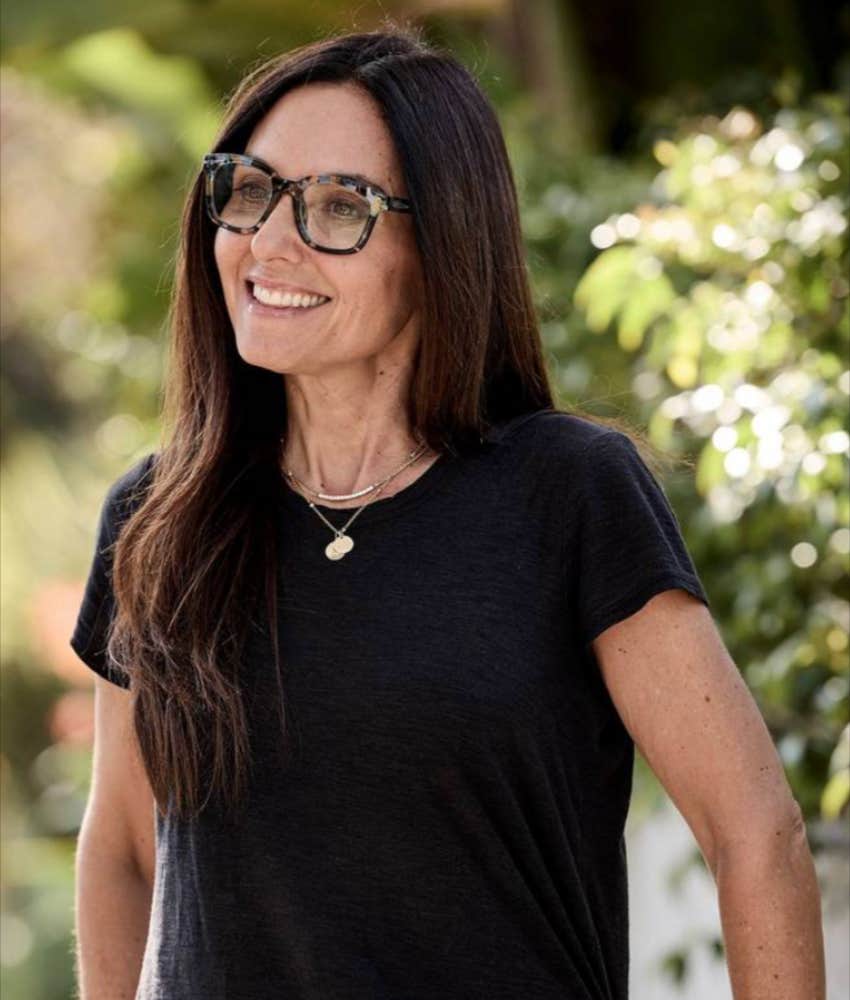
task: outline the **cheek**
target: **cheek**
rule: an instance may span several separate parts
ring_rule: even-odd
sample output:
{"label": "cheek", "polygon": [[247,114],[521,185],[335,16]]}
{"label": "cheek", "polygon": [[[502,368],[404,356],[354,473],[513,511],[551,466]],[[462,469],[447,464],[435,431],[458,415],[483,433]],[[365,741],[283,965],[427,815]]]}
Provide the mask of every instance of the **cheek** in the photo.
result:
{"label": "cheek", "polygon": [[244,250],[238,235],[219,229],[214,242],[214,256],[225,304],[233,322],[236,322],[241,300],[240,295],[241,289],[240,276]]}
{"label": "cheek", "polygon": [[358,317],[370,323],[397,324],[406,320],[407,316],[416,303],[416,289],[413,275],[403,261],[386,261],[381,268],[372,267],[365,269],[359,279],[352,274],[351,279],[339,284],[339,298],[342,304],[352,309]]}
{"label": "cheek", "polygon": [[386,275],[384,288],[393,289],[393,299],[396,309],[405,312],[420,309],[422,301],[422,280],[418,257],[412,253],[406,252],[401,254],[391,262]]}
{"label": "cheek", "polygon": [[408,297],[417,309],[421,309],[424,303],[424,288],[423,275],[419,258],[417,253],[411,260],[406,270],[405,278],[408,290]]}
{"label": "cheek", "polygon": [[231,233],[219,228],[214,238],[214,256],[225,295],[230,296],[233,292],[233,284],[241,254],[241,249],[238,242]]}

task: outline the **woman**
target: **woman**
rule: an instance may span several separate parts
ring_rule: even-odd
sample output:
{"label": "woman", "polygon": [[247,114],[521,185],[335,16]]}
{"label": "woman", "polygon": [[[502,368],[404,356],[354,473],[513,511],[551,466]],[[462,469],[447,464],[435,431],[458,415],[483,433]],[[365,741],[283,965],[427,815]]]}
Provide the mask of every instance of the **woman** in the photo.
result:
{"label": "woman", "polygon": [[[97,550],[71,645],[97,673],[95,775],[78,852],[78,923],[83,996],[216,1000],[497,997],[608,1000],[627,996],[628,936],[624,828],[636,741],[689,822],[714,874],[731,873],[720,892],[732,970],[742,991],[820,977],[817,954],[800,955],[800,937],[815,945],[817,894],[800,818],[768,734],[713,626],[706,597],[666,498],[625,431],[553,407],[524,266],[514,185],[496,116],[467,70],[409,33],[390,31],[333,38],[271,60],[242,82],[188,199],[172,317],[173,347],[166,398],[167,442],[115,482],[103,506]],[[763,875],[780,861],[794,878],[765,889]],[[766,906],[771,927],[747,932]]]}

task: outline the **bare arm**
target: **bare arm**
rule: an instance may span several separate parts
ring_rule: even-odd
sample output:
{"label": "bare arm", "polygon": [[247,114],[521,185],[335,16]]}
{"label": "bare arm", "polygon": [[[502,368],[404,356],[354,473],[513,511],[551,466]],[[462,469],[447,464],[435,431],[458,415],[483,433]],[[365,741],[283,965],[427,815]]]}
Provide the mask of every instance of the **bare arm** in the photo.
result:
{"label": "bare arm", "polygon": [[135,1000],[147,937],[155,870],[154,800],[132,734],[131,693],[97,677],[95,701],[95,742],[92,787],[78,841],[75,868],[75,910],[78,985],[81,1000]]}
{"label": "bare arm", "polygon": [[730,979],[735,1000],[825,1000],[825,967],[819,887],[798,803],[793,798],[778,756],[760,712],[723,643],[706,606],[681,589],[659,593],[634,614],[604,631],[592,645],[612,700],[632,738],[689,825],[716,880]]}
{"label": "bare arm", "polygon": [[152,891],[152,886],[132,867],[105,856],[95,838],[81,835],[76,862],[76,910],[78,987],[81,1000],[133,1000],[136,994],[147,937]]}
{"label": "bare arm", "polygon": [[806,839],[805,824],[801,819],[779,824],[763,838],[721,849],[717,856],[715,874],[729,972],[735,998],[747,1000],[825,1000],[825,976],[820,895],[813,863]]}

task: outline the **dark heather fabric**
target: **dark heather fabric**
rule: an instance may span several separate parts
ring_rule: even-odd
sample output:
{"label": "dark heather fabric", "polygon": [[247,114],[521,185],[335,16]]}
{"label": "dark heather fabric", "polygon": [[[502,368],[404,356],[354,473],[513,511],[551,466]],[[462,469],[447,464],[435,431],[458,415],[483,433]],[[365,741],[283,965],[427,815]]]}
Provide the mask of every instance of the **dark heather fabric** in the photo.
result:
{"label": "dark heather fabric", "polygon": [[[628,908],[624,827],[631,791],[634,746],[613,705],[589,643],[606,628],[637,611],[657,592],[680,587],[710,606],[665,494],[626,435],[575,416],[544,409],[497,425],[473,456],[442,456],[410,486],[365,508],[350,529],[356,548],[338,563],[323,555],[331,532],[284,481],[280,493],[280,618],[285,690],[295,753],[284,760],[273,709],[276,695],[266,628],[257,631],[244,659],[255,767],[248,810],[235,824],[210,811],[192,822],[157,817],[157,869],[151,920],[137,1000],[622,1000],[628,992]],[[105,674],[105,628],[112,611],[106,550],[153,456],[147,456],[113,485],[103,507],[96,552],[72,646],[95,671]],[[353,511],[324,508],[328,520],[340,526]]]}

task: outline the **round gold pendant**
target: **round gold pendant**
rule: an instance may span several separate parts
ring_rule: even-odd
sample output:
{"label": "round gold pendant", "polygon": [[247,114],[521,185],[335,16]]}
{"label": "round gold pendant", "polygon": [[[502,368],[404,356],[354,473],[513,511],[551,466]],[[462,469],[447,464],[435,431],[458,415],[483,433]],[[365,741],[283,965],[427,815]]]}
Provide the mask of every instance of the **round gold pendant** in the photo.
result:
{"label": "round gold pendant", "polygon": [[342,558],[353,549],[354,543],[351,537],[343,534],[337,537],[326,546],[325,551],[327,558],[335,561]]}
{"label": "round gold pendant", "polygon": [[346,554],[352,550],[354,546],[353,538],[344,534],[336,538],[336,545],[339,551]]}

